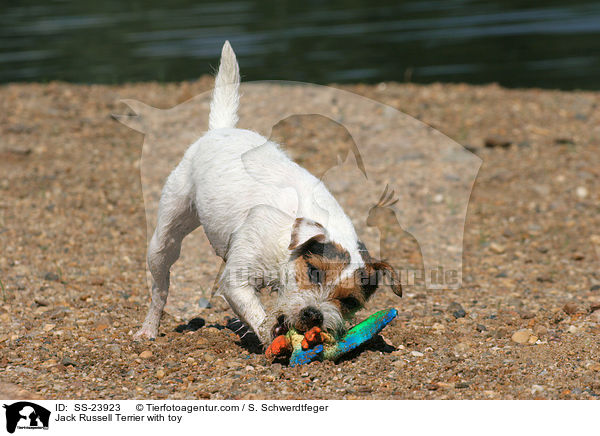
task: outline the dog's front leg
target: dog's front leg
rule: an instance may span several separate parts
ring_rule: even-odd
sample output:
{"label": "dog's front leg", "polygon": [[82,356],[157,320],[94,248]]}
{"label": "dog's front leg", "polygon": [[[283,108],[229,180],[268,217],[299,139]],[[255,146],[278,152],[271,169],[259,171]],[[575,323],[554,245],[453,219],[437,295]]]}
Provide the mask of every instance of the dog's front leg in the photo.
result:
{"label": "dog's front leg", "polygon": [[256,291],[256,270],[251,266],[253,263],[246,252],[236,252],[230,252],[226,263],[219,281],[219,285],[216,293],[224,298],[228,303],[238,318],[257,335],[262,344],[266,344],[271,339],[266,328],[266,313]]}
{"label": "dog's front leg", "polygon": [[272,207],[264,205],[260,205],[251,209],[243,225],[232,235],[226,257],[226,264],[219,282],[218,293],[224,297],[238,317],[258,336],[263,345],[268,345],[272,339],[270,319],[266,313],[256,291],[267,284],[279,280],[279,274],[281,259],[286,259],[289,236],[285,237],[280,236],[290,229],[294,221],[292,216]]}
{"label": "dog's front leg", "polygon": [[219,292],[228,303],[238,318],[250,328],[258,337],[262,344],[268,344],[270,337],[266,323],[266,313],[258,297],[254,288],[248,285],[240,285],[233,287],[227,287]]}

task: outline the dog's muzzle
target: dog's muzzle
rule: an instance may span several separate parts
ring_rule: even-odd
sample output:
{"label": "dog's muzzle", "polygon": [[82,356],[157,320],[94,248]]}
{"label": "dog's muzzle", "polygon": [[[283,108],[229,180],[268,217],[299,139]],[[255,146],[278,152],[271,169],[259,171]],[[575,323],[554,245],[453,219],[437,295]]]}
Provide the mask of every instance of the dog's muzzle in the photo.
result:
{"label": "dog's muzzle", "polygon": [[322,312],[316,308],[312,306],[307,306],[301,310],[299,314],[299,318],[295,326],[298,331],[305,332],[309,330],[314,327],[322,327],[324,319]]}

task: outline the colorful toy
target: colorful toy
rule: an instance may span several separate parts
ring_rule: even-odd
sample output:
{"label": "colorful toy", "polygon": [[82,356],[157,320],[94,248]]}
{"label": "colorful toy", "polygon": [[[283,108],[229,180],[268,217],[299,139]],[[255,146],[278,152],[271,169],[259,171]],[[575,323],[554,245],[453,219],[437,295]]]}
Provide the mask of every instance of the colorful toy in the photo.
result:
{"label": "colorful toy", "polygon": [[303,335],[291,328],[286,334],[275,338],[265,353],[268,359],[290,355],[289,367],[306,364],[316,360],[335,360],[366,342],[376,335],[397,316],[397,310],[393,308],[376,312],[365,320],[351,328],[338,342],[333,336],[316,327],[310,330]]}

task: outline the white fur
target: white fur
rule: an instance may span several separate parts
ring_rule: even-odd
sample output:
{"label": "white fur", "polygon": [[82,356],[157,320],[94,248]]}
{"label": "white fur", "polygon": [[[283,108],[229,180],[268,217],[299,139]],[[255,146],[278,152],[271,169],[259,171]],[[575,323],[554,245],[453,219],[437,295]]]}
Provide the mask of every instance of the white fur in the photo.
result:
{"label": "white fur", "polygon": [[168,293],[170,267],[178,258],[182,239],[201,224],[217,255],[226,261],[217,292],[226,299],[237,316],[255,332],[263,343],[269,342],[273,316],[267,316],[255,291],[268,284],[279,291],[278,306],[274,312],[288,313],[292,319],[297,311],[310,304],[322,309],[325,328],[338,328],[343,321],[336,308],[327,302],[327,291],[316,293],[297,289],[289,245],[295,219],[299,217],[310,219],[326,228],[327,238],[345,248],[352,259],[343,276],[347,276],[364,263],[358,249],[357,235],[351,222],[335,199],[318,179],[289,159],[278,145],[249,130],[236,129],[238,101],[239,72],[233,51],[227,41],[224,46],[211,107],[209,131],[188,148],[182,160],[169,177],[163,189],[158,211],[158,223],[148,249],[148,264],[153,277],[152,302],[145,321],[136,338],[156,338],[160,318]]}
{"label": "white fur", "polygon": [[240,80],[239,69],[234,52],[228,41],[226,41],[222,49],[219,71],[215,81],[215,86],[210,107],[209,124],[209,129],[231,128],[236,126],[238,119],[237,112],[239,104],[239,88]]}

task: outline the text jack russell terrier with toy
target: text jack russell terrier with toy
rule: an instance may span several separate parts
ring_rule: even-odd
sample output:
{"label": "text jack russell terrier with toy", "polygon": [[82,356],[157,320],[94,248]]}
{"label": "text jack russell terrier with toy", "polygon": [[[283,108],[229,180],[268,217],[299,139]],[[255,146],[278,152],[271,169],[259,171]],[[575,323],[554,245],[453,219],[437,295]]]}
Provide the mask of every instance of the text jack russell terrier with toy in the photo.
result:
{"label": "text jack russell terrier with toy", "polygon": [[[201,225],[214,250],[225,262],[217,292],[226,300],[240,320],[255,332],[263,345],[268,345],[274,336],[283,334],[290,326],[303,333],[317,326],[340,336],[345,330],[345,321],[361,308],[376,289],[383,273],[391,278],[391,288],[399,296],[402,290],[396,273],[388,263],[372,259],[357,235],[351,221],[321,181],[295,163],[273,142],[252,131],[236,128],[240,80],[238,63],[230,45],[227,41],[223,47],[210,109],[209,131],[189,147],[180,163],[169,176],[163,188],[159,204],[157,225],[148,248],[148,264],[153,279],[151,304],[142,327],[135,335],[136,339],[157,337],[160,319],[168,296],[170,267],[178,259],[183,238]],[[266,286],[278,291],[275,307],[267,314],[256,292]]]}

